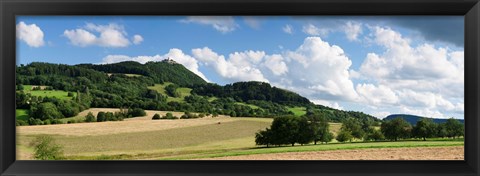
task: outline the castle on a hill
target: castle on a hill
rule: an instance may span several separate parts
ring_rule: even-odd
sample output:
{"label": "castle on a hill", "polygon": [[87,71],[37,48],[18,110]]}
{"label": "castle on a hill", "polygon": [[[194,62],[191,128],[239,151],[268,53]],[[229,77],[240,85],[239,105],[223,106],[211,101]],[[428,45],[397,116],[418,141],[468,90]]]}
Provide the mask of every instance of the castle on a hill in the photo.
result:
{"label": "castle on a hill", "polygon": [[178,63],[169,57],[168,58],[163,60],[162,62],[165,62],[171,64],[175,64]]}

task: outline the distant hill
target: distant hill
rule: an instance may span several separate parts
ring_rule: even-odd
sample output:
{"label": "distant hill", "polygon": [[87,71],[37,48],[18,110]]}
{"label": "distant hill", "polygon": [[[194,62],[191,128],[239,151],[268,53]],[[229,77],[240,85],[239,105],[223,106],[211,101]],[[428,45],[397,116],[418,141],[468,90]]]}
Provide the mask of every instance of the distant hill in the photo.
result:
{"label": "distant hill", "polygon": [[[402,114],[392,114],[383,119],[384,120],[390,120],[396,118],[402,118],[411,124],[414,125],[416,124],[416,122],[424,118],[428,118],[426,117],[418,116],[414,115]],[[435,123],[443,123],[447,121],[447,119],[431,118]],[[457,119],[462,123],[464,123],[464,120],[460,119]]]}
{"label": "distant hill", "polygon": [[128,61],[116,63],[95,65],[93,64],[80,64],[75,66],[91,69],[107,73],[113,73],[136,74],[145,76],[150,77],[157,83],[171,82],[185,87],[190,87],[194,85],[202,84],[206,84],[207,82],[197,75],[186,68],[182,65],[170,60],[166,61],[156,62],[147,62],[146,64],[142,64],[134,61]]}
{"label": "distant hill", "polygon": [[272,86],[269,83],[253,81],[247,82],[238,82],[222,86],[215,84],[207,84],[195,87],[192,92],[199,95],[210,96],[222,97],[223,98],[230,97],[240,101],[246,102],[250,100],[268,101],[286,105],[292,105],[301,106],[310,105],[311,103],[308,99],[299,95],[299,94]]}

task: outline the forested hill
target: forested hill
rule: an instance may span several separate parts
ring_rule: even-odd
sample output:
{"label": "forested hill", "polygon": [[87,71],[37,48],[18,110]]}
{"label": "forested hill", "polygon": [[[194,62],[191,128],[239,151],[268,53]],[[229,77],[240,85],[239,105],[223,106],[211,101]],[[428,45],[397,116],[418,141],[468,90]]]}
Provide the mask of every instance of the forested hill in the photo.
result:
{"label": "forested hill", "polygon": [[122,62],[110,64],[102,64],[98,65],[90,64],[81,64],[76,66],[86,68],[108,73],[113,73],[136,74],[146,76],[151,78],[157,83],[172,82],[180,86],[186,87],[190,87],[194,85],[198,85],[205,84],[206,81],[180,64],[176,63],[173,61],[149,62],[142,64],[137,62],[131,61]]}
{"label": "forested hill", "polygon": [[[16,108],[29,111],[32,118],[36,118],[35,113],[47,107],[56,111],[52,116],[38,117],[43,120],[53,117],[59,118],[76,116],[81,111],[90,108],[139,108],[149,110],[178,111],[185,112],[196,112],[208,114],[220,114],[244,117],[271,117],[287,115],[304,116],[322,116],[333,122],[341,122],[349,118],[376,122],[380,120],[360,112],[338,110],[320,105],[315,105],[306,98],[294,92],[274,87],[267,83],[251,81],[247,82],[239,82],[222,86],[207,82],[181,65],[169,60],[170,61],[152,62],[141,64],[133,61],[99,65],[90,64],[70,65],[35,62],[27,65],[21,65],[16,68],[16,81],[17,85],[16,98]],[[36,91],[32,87],[37,87]]]}
{"label": "forested hill", "polygon": [[254,81],[248,82],[239,82],[222,86],[216,84],[208,83],[210,84],[199,85],[193,88],[192,92],[199,95],[220,97],[224,98],[227,97],[231,97],[239,101],[243,101],[245,102],[251,100],[269,101],[274,102],[285,105],[300,106],[305,106],[311,104],[311,103],[307,98],[303,97],[296,93],[278,88],[274,87],[267,83]]}
{"label": "forested hill", "polygon": [[[414,115],[404,114],[394,114],[390,115],[383,119],[386,121],[386,120],[390,120],[396,118],[402,118],[409,123],[413,125],[415,125],[417,122],[418,121],[422,119],[426,118],[428,117],[423,117]],[[430,118],[436,123],[444,123],[449,119]],[[462,123],[464,123],[464,120],[460,119],[458,120]]]}

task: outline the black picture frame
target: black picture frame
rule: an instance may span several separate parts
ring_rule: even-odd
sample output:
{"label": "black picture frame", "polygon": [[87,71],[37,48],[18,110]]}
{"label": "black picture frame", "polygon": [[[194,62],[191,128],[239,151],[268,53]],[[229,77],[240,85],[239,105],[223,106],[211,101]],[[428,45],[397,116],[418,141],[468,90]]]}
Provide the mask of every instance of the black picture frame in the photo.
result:
{"label": "black picture frame", "polygon": [[[480,167],[479,136],[479,86],[480,32],[480,4],[478,0],[200,0],[105,0],[101,1],[89,0],[0,0],[0,55],[0,172],[2,176],[13,175],[276,175],[434,175],[451,175],[478,176]],[[459,15],[465,17],[465,138],[465,161],[460,161],[15,161],[15,154],[15,112],[15,40],[15,15]]]}

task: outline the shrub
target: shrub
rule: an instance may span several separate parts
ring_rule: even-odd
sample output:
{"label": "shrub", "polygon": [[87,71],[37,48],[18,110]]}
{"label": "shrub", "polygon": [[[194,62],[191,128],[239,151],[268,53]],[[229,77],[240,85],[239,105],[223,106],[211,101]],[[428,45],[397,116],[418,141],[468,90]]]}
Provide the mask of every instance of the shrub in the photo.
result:
{"label": "shrub", "polygon": [[27,121],[26,123],[26,121],[17,119],[16,122],[16,126],[24,126],[29,125]]}
{"label": "shrub", "polygon": [[178,117],[174,116],[173,115],[173,114],[169,112],[170,113],[166,113],[166,115],[161,118],[163,119],[178,119]]}
{"label": "shrub", "polygon": [[152,120],[157,120],[161,118],[159,114],[155,114],[152,118]]}
{"label": "shrub", "polygon": [[341,130],[338,134],[336,138],[336,140],[340,142],[351,141],[353,137],[350,131],[345,130]]}
{"label": "shrub", "polygon": [[32,143],[33,148],[34,146],[34,155],[35,159],[44,160],[55,160],[62,159],[63,157],[62,147],[60,145],[56,144],[55,143],[54,139],[50,136],[49,136],[41,135],[43,136],[38,136]]}
{"label": "shrub", "polygon": [[101,111],[101,113],[100,111],[97,115],[97,122],[103,122],[107,120],[106,115],[106,113]]}
{"label": "shrub", "polygon": [[89,122],[95,122],[96,120],[94,116],[90,111],[85,118],[87,119],[84,121]]}
{"label": "shrub", "polygon": [[71,119],[73,120],[68,120],[67,123],[68,124],[78,123],[76,122],[78,121]]}
{"label": "shrub", "polygon": [[146,113],[143,109],[139,108],[135,108],[133,109],[129,109],[128,112],[127,117],[138,117],[145,116],[146,114]]}
{"label": "shrub", "polygon": [[68,92],[67,96],[69,97],[73,97],[74,95],[72,92]]}
{"label": "shrub", "polygon": [[30,125],[43,125],[43,121],[39,119],[29,118],[28,123]]}

